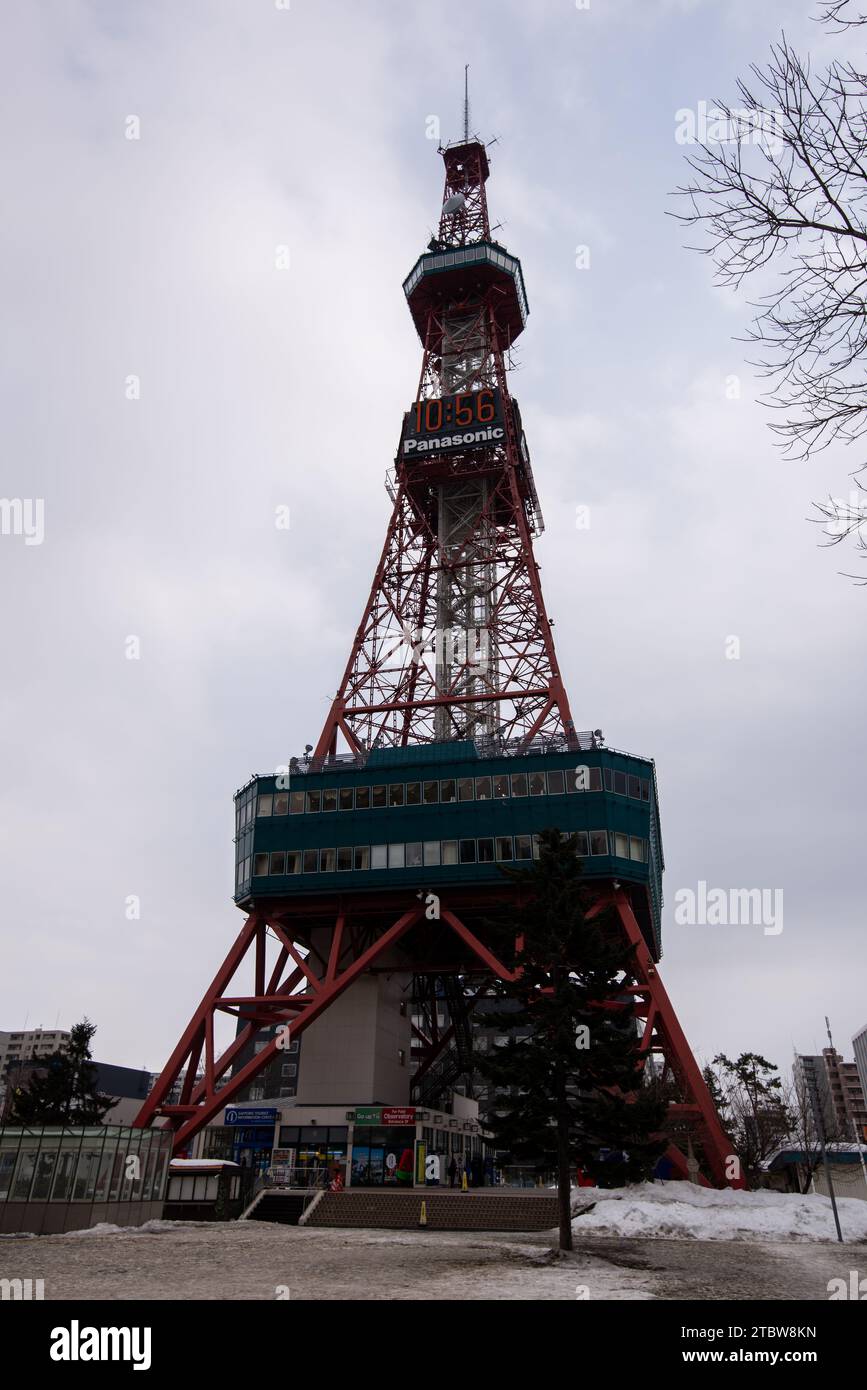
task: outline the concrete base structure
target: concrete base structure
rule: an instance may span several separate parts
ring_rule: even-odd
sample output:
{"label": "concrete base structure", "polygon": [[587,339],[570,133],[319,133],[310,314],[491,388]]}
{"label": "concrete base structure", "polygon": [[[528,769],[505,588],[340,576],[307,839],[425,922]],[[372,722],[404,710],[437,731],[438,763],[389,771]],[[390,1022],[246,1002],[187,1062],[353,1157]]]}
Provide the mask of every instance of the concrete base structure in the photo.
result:
{"label": "concrete base structure", "polygon": [[412,1030],[410,1000],[412,976],[404,971],[364,975],[332,1004],[326,1015],[310,1024],[303,1037],[303,1060],[296,1099],[297,1104],[315,1106],[373,1104],[408,1106],[410,1098]]}

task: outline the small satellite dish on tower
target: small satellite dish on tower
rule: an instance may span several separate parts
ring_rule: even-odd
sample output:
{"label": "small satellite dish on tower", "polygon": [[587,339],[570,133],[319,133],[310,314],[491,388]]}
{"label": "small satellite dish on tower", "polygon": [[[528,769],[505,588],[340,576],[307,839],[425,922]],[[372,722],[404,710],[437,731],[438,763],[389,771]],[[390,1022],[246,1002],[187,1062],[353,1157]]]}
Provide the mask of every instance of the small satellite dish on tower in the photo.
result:
{"label": "small satellite dish on tower", "polygon": [[463,193],[458,192],[450,196],[443,205],[443,211],[447,214],[453,214],[463,210],[466,204],[466,200]]}

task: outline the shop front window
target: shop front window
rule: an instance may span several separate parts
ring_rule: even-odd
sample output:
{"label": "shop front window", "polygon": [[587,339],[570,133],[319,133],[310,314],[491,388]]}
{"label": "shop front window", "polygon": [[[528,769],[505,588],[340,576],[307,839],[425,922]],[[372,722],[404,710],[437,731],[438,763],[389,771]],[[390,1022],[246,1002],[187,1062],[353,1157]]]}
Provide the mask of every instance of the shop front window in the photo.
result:
{"label": "shop front window", "polygon": [[412,1127],[362,1128],[357,1126],[353,1145],[350,1181],[351,1186],[394,1187],[411,1187],[413,1182],[415,1131]]}

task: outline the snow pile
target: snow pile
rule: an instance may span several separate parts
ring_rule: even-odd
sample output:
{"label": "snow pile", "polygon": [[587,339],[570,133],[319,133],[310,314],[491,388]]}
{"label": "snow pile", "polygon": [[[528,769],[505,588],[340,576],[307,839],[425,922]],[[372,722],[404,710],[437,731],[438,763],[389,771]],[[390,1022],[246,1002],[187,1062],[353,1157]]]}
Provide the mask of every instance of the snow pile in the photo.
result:
{"label": "snow pile", "polygon": [[122,1226],[103,1222],[87,1228],[68,1231],[62,1234],[71,1237],[94,1237],[124,1234],[156,1234],[175,1231],[182,1228],[213,1224],[199,1222],[153,1219],[140,1225]]}
{"label": "snow pile", "polygon": [[[836,1241],[836,1232],[830,1199],[820,1195],[797,1195],[763,1190],[751,1192],[700,1187],[685,1181],[657,1181],[616,1189],[578,1188],[573,1194],[573,1230],[578,1234],[716,1240],[759,1239],[789,1241]],[[837,1203],[844,1241],[867,1240],[867,1200],[840,1198]]]}

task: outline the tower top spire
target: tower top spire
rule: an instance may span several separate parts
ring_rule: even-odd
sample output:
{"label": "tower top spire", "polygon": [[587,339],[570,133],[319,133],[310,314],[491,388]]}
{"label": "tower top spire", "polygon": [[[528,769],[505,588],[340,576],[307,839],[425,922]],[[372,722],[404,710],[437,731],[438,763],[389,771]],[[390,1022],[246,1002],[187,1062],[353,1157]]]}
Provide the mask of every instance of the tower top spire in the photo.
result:
{"label": "tower top spire", "polygon": [[464,133],[464,144],[469,143],[469,132],[470,112],[468,90],[468,72],[469,64],[465,64],[465,87],[463,117]]}

